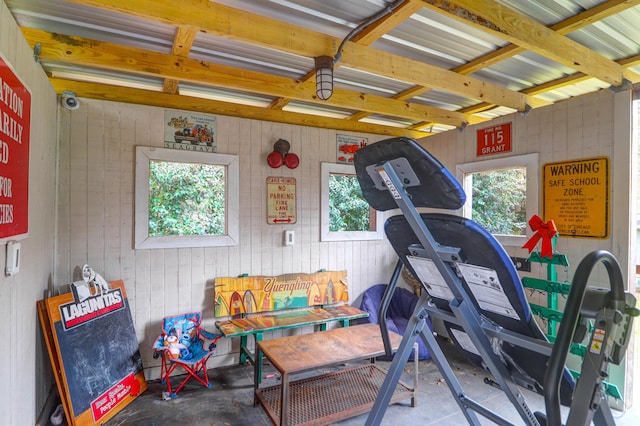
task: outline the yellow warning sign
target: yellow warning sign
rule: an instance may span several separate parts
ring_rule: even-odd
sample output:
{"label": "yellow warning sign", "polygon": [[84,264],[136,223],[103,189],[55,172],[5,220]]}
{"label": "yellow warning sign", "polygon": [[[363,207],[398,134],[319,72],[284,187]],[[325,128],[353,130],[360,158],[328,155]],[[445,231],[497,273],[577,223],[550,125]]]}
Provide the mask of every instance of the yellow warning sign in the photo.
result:
{"label": "yellow warning sign", "polygon": [[553,220],[561,236],[574,237],[604,239],[608,237],[609,222],[609,160],[606,156],[572,161],[548,163],[543,166],[543,209],[544,221]]}

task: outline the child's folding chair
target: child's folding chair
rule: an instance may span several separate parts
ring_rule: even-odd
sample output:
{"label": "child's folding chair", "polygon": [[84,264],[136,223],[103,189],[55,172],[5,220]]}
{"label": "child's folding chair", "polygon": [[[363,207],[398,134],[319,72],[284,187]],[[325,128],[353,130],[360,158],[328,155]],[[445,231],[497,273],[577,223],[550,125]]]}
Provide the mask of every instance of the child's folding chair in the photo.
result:
{"label": "child's folding chair", "polygon": [[[162,357],[161,380],[167,384],[167,390],[169,398],[174,398],[192,377],[206,387],[211,387],[208,377],[206,364],[210,356],[214,354],[217,341],[222,335],[209,332],[200,327],[201,313],[188,313],[179,315],[166,317],[163,320],[163,331],[153,344],[154,358]],[[176,389],[171,389],[170,376],[179,365],[186,371],[187,375]],[[212,341],[205,350],[205,340]],[[202,373],[202,378],[197,374]]]}

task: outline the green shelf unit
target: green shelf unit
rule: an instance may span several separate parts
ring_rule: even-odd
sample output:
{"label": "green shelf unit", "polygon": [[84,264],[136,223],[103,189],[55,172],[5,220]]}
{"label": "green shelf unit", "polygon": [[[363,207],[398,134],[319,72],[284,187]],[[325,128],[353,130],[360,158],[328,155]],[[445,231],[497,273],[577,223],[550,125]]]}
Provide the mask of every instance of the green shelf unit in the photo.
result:
{"label": "green shelf unit", "polygon": [[542,291],[549,293],[553,293],[567,295],[570,291],[571,285],[567,283],[562,283],[545,280],[529,277],[523,277],[522,279],[523,285],[527,288],[534,289]]}
{"label": "green shelf unit", "polygon": [[543,256],[538,252],[532,252],[529,259],[531,263],[532,262],[551,265],[569,266],[569,264],[566,256],[561,254],[553,254],[551,258],[549,257]]}
{"label": "green shelf unit", "polygon": [[[566,255],[553,253],[551,257],[541,255],[540,252],[531,252],[529,260],[532,263],[539,263],[547,265],[547,279],[543,280],[529,277],[524,277],[522,280],[524,287],[547,292],[547,308],[550,312],[542,311],[551,316],[540,315],[547,320],[547,336],[555,338],[556,334],[557,325],[561,318],[561,312],[559,320],[555,318],[558,307],[558,294],[567,295],[570,290],[570,284],[557,282],[557,278],[556,265],[568,267],[569,263]],[[557,238],[557,235],[552,238],[552,250],[555,251]]]}

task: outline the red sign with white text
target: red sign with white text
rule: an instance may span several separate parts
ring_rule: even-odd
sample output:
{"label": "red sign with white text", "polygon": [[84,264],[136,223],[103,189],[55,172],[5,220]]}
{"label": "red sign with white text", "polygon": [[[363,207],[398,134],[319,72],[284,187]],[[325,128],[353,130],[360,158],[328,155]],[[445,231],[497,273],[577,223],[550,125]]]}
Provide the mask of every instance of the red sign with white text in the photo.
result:
{"label": "red sign with white text", "polygon": [[94,421],[95,424],[103,417],[110,412],[129,396],[137,396],[140,392],[140,384],[136,379],[133,373],[131,373],[113,386],[107,391],[91,403],[91,409]]}
{"label": "red sign with white text", "polygon": [[9,64],[0,55],[0,240],[19,237],[26,237],[28,233],[28,198],[31,97],[30,91],[18,78]]}
{"label": "red sign with white text", "polygon": [[477,150],[476,155],[479,156],[503,153],[512,151],[511,123],[507,123],[477,130]]}

